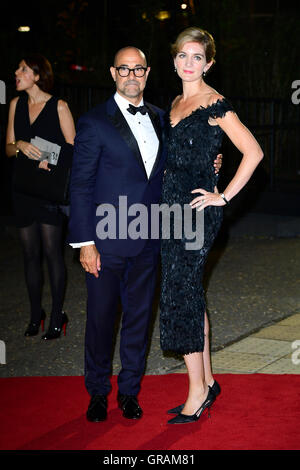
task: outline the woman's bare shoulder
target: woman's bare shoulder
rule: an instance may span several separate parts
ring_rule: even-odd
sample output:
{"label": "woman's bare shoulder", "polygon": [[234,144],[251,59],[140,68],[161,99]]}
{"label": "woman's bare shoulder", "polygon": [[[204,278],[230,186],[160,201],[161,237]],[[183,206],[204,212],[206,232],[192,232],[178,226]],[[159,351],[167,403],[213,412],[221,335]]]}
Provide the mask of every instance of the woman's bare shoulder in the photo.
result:
{"label": "woman's bare shoulder", "polygon": [[62,99],[58,99],[58,110],[61,111],[68,109],[69,109],[68,103],[66,101]]}
{"label": "woman's bare shoulder", "polygon": [[208,95],[208,101],[207,105],[210,106],[218,102],[218,101],[222,101],[224,98],[224,96],[214,89],[210,87]]}
{"label": "woman's bare shoulder", "polygon": [[10,102],[10,106],[13,107],[15,107],[19,99],[19,96],[15,96],[17,97],[12,98]]}

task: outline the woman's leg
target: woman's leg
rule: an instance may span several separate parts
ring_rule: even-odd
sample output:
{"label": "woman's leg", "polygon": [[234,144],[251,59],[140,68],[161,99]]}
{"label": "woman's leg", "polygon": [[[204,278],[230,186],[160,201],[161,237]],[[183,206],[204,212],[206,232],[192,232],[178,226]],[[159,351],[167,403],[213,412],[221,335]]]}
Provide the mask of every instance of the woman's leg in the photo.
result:
{"label": "woman's leg", "polygon": [[24,256],[24,269],[25,279],[29,297],[31,313],[30,322],[39,324],[41,317],[41,313],[42,309],[41,305],[43,276],[41,258],[41,237],[38,225],[35,221],[30,226],[21,228],[19,230],[19,234]]}
{"label": "woman's leg", "polygon": [[204,371],[205,381],[208,385],[212,386],[214,382],[214,379],[212,374],[211,359],[210,349],[209,332],[209,323],[207,314],[205,311],[204,324],[204,346],[203,357]]}
{"label": "woman's leg", "polygon": [[213,386],[214,380],[212,373],[210,350],[209,333],[209,323],[207,314],[205,311],[204,324],[204,337],[205,337],[203,353],[194,353],[186,355],[184,357],[189,379],[189,391],[188,398],[182,411],[183,414],[194,414],[197,409],[201,406],[207,395],[208,389],[208,385]]}
{"label": "woman's leg", "polygon": [[188,397],[184,406],[182,413],[188,415],[192,415],[199,409],[201,405],[207,397],[208,390],[208,386],[205,380],[205,376],[203,356],[203,352],[197,352],[189,354],[183,356],[187,369],[189,380],[189,388]]}
{"label": "woman's leg", "polygon": [[44,252],[47,260],[52,297],[52,308],[49,329],[57,328],[61,328],[62,317],[61,319],[65,289],[66,272],[63,255],[62,226],[58,224],[58,226],[46,224],[41,224],[41,232]]}

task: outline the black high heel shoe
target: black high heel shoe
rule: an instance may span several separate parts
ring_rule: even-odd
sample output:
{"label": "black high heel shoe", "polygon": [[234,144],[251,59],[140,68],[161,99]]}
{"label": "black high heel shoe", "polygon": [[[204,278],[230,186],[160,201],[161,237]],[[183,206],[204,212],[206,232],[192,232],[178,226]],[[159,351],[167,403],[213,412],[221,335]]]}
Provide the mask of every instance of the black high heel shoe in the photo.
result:
{"label": "black high heel shoe", "polygon": [[[221,391],[221,388],[219,384],[215,379],[214,382],[212,386],[209,387],[214,394],[216,398],[220,393]],[[184,404],[183,404],[181,405],[180,405],[167,411],[168,414],[176,414],[181,413],[182,409],[184,408]]]}
{"label": "black high heel shoe", "polygon": [[40,325],[43,332],[44,330],[44,323],[46,316],[45,312],[42,308],[41,314],[41,318],[39,322],[30,322],[24,334],[24,336],[28,337],[37,335],[39,331],[39,329]]}
{"label": "black high heel shoe", "polygon": [[42,336],[42,339],[45,340],[50,340],[59,338],[63,329],[64,333],[64,336],[66,336],[66,327],[68,322],[68,318],[65,312],[62,312],[61,325],[60,327],[50,328],[48,330],[45,335]]}
{"label": "black high heel shoe", "polygon": [[205,409],[208,409],[208,414],[209,412],[211,407],[216,398],[210,387],[208,387],[208,393],[206,398],[198,410],[192,415],[187,415],[180,413],[175,417],[168,421],[169,424],[184,424],[193,422],[198,421]]}

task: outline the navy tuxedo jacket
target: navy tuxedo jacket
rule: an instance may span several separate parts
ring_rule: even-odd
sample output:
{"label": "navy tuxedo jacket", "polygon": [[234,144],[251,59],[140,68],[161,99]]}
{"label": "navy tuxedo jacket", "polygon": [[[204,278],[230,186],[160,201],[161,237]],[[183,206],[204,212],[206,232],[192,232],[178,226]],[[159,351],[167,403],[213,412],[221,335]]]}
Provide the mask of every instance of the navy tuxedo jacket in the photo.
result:
{"label": "navy tuxedo jacket", "polygon": [[[70,198],[69,243],[85,242],[93,240],[99,252],[110,253],[120,256],[135,256],[142,250],[147,240],[140,238],[135,239],[119,237],[119,196],[126,196],[128,207],[137,203],[142,204],[149,209],[149,217],[151,204],[159,204],[160,200],[165,158],[165,150],[163,142],[164,111],[148,103],[149,115],[160,142],[158,153],[150,176],[148,179],[136,139],[112,96],[108,101],[94,108],[80,117],[77,125],[70,185]],[[100,220],[108,214],[96,216],[97,207],[104,204],[109,204],[116,210],[116,238],[111,239],[97,236],[96,227]],[[135,217],[128,217],[127,223],[129,224]],[[160,240],[154,240],[150,243],[158,244]]]}

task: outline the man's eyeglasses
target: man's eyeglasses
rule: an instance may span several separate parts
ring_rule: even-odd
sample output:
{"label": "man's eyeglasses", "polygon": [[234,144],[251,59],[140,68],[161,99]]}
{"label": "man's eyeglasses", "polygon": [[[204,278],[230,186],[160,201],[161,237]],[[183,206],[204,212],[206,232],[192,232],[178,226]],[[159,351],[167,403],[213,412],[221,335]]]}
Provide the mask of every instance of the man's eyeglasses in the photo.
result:
{"label": "man's eyeglasses", "polygon": [[129,75],[132,70],[135,76],[136,77],[143,77],[145,74],[147,70],[147,67],[139,67],[131,68],[133,69],[123,66],[118,66],[120,67],[115,67],[121,77],[125,77],[129,76]]}

